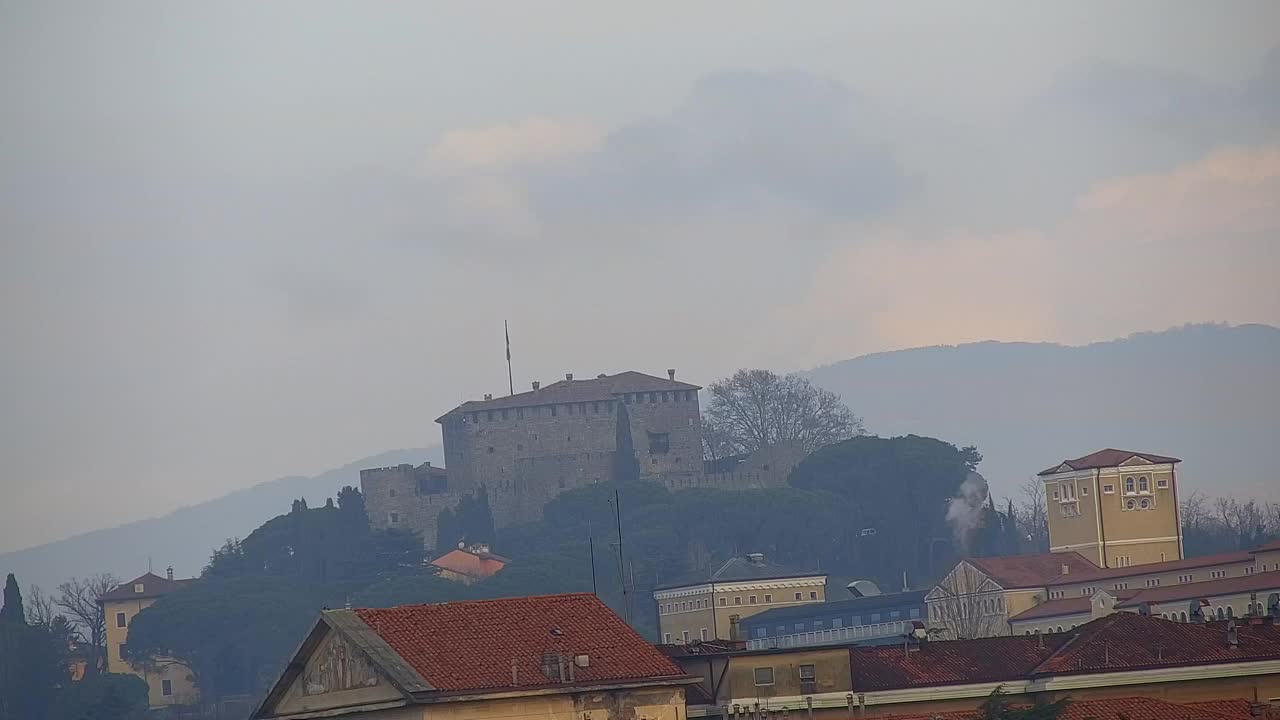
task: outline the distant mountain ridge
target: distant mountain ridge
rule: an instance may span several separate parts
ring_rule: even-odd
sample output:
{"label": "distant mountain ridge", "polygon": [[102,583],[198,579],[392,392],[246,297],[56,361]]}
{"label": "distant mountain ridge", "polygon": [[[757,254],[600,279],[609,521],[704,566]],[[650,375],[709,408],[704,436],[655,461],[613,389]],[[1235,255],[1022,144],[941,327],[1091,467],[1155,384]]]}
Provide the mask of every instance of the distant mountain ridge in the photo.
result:
{"label": "distant mountain ridge", "polygon": [[439,447],[393,450],[370,456],[312,477],[291,476],[260,483],[213,500],[178,509],[160,517],[137,521],[113,528],[95,530],[58,541],[0,555],[0,573],[14,572],[24,589],[33,583],[48,591],[69,578],[109,571],[126,580],[146,572],[149,557],[155,572],[161,574],[171,564],[179,578],[198,575],[214,550],[228,538],[246,536],[271,517],[288,512],[292,499],[305,498],[312,507],[335,495],[344,484],[359,487],[360,469],[430,461],[443,465],[443,453]]}
{"label": "distant mountain ridge", "polygon": [[[989,342],[919,348],[866,355],[802,373],[821,386],[839,393],[876,435],[889,436],[913,433],[978,447],[985,457],[980,468],[997,497],[1017,496],[1019,484],[1058,461],[1109,446],[1172,455],[1185,460],[1178,468],[1183,491],[1280,500],[1280,345],[1280,329],[1264,325],[1191,325],[1160,332],[1138,333],[1122,339],[1075,346],[1047,343]],[[126,578],[145,572],[148,555],[158,573],[171,563],[180,577],[199,573],[212,551],[228,537],[243,537],[270,518],[288,511],[292,499],[305,496],[311,504],[321,503],[344,485],[358,485],[360,469],[429,461],[443,466],[443,452],[437,447],[387,451],[313,477],[288,477],[270,481],[159,517],[86,533],[52,543],[0,555],[0,573],[15,572],[24,588],[33,582],[48,590],[71,576],[109,571]]]}
{"label": "distant mountain ridge", "polygon": [[1043,468],[1061,460],[1108,447],[1173,455],[1184,460],[1178,470],[1183,490],[1276,500],[1280,493],[1280,355],[1280,330],[1272,326],[1207,324],[1133,334],[1126,338],[1075,346],[1041,343],[984,342],[878,353],[836,363],[804,373],[817,384],[840,394],[874,433],[887,436],[914,433],[977,446],[985,458],[980,468],[998,497],[1016,496],[1018,486]]}

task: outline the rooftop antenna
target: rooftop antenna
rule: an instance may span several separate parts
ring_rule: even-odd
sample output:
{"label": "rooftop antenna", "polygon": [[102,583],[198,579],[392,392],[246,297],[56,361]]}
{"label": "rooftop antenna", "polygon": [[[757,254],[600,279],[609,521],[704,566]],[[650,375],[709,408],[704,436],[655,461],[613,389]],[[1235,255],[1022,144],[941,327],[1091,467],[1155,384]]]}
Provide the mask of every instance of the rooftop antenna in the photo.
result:
{"label": "rooftop antenna", "polygon": [[506,344],[506,358],[508,366],[509,386],[509,395],[514,395],[514,390],[512,370],[510,340],[507,320],[504,320],[504,332]]}
{"label": "rooftop antenna", "polygon": [[594,541],[590,523],[588,524],[589,539],[589,551],[591,568],[592,588],[592,593],[598,597],[598,593],[596,571],[594,556]]}
{"label": "rooftop antenna", "polygon": [[152,558],[149,554],[148,558],[148,573],[152,573],[153,571]]}
{"label": "rooftop antenna", "polygon": [[620,497],[619,490],[615,488],[614,507],[618,541],[618,565],[619,577],[622,588],[624,616],[629,625],[631,621],[627,582],[623,549],[623,540],[620,516]]}

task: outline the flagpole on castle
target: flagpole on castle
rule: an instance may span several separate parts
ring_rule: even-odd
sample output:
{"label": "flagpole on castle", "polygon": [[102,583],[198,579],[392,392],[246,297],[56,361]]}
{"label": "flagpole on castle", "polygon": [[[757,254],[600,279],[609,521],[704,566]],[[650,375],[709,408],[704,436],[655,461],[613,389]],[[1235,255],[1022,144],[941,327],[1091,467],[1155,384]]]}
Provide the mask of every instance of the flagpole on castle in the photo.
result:
{"label": "flagpole on castle", "polygon": [[511,355],[509,331],[507,321],[504,320],[504,332],[506,343],[506,357],[508,366],[509,386],[509,394],[514,396],[514,389],[511,362]]}

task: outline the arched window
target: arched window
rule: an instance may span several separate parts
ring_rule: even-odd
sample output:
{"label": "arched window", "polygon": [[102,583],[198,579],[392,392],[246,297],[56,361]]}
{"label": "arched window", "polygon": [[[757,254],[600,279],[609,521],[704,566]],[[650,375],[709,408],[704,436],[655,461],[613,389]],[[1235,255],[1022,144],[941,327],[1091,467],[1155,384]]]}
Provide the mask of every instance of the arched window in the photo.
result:
{"label": "arched window", "polygon": [[1180,613],[1179,614],[1179,621],[1184,623],[1187,622],[1187,614],[1186,612],[1182,612]]}
{"label": "arched window", "polygon": [[1216,610],[1216,615],[1219,620],[1225,619],[1225,613],[1223,607],[1218,607]]}
{"label": "arched window", "polygon": [[1232,606],[1228,605],[1226,608],[1226,616],[1229,620],[1234,617],[1234,612]]}
{"label": "arched window", "polygon": [[1149,481],[1149,477],[1143,476],[1138,478],[1138,486],[1140,492],[1150,492]]}
{"label": "arched window", "polygon": [[1056,631],[1056,632],[1061,633],[1063,632],[1063,627],[1061,626],[1057,626]]}
{"label": "arched window", "polygon": [[1133,494],[1135,491],[1135,481],[1133,477],[1126,477],[1124,481],[1125,483],[1125,490],[1126,494]]}

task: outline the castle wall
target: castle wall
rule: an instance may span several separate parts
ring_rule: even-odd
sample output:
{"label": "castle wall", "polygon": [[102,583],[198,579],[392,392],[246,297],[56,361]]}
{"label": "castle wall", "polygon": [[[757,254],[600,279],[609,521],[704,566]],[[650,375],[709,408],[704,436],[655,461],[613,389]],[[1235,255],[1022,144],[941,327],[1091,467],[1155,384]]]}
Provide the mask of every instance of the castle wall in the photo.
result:
{"label": "castle wall", "polygon": [[361,488],[370,524],[374,530],[401,529],[417,532],[427,548],[433,547],[436,539],[437,517],[445,508],[455,508],[465,493],[454,491],[447,487],[440,489],[440,481],[445,478],[441,468],[432,468],[429,463],[417,467],[407,464],[397,466],[362,470],[360,474]]}
{"label": "castle wall", "polygon": [[657,391],[625,394],[632,438],[642,480],[650,480],[668,485],[694,482],[702,476],[702,444],[699,405],[696,391]]}

